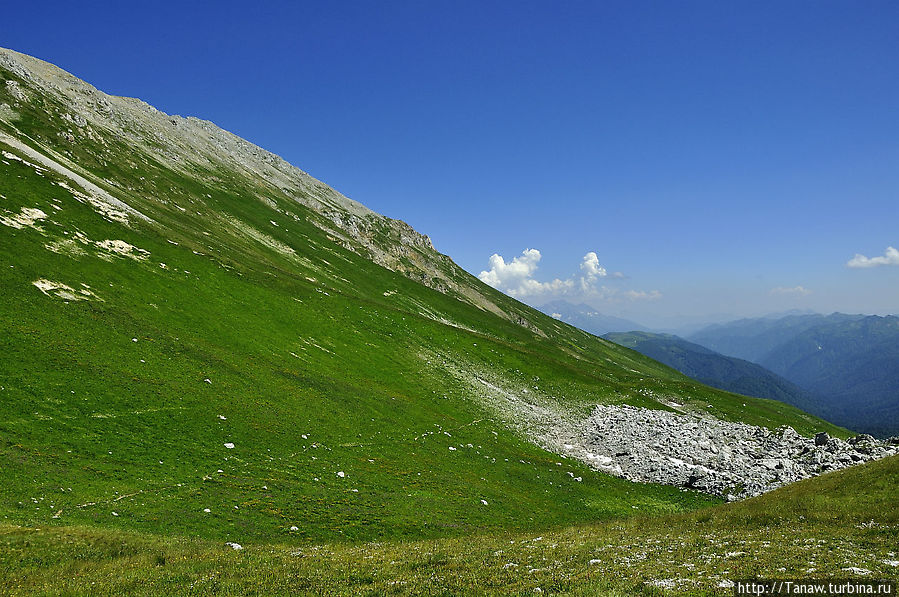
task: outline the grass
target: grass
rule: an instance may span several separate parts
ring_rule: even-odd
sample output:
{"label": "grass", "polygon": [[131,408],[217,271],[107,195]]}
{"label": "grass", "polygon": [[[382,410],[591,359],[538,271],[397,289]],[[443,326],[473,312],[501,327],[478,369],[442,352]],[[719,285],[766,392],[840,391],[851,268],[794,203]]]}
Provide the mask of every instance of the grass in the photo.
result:
{"label": "grass", "polygon": [[160,594],[229,595],[234,594],[309,595],[531,595],[539,588],[544,595],[659,595],[671,590],[694,595],[731,595],[727,580],[743,578],[829,578],[860,577],[848,568],[868,570],[864,578],[899,579],[896,538],[899,527],[899,513],[892,506],[894,489],[899,483],[899,458],[894,457],[795,484],[757,498],[692,513],[647,517],[641,516],[538,533],[509,532],[432,540],[318,544],[298,547],[280,543],[248,543],[238,552],[218,542],[79,527],[35,528],[0,526],[0,563],[5,573],[0,588],[5,594],[156,595]]}

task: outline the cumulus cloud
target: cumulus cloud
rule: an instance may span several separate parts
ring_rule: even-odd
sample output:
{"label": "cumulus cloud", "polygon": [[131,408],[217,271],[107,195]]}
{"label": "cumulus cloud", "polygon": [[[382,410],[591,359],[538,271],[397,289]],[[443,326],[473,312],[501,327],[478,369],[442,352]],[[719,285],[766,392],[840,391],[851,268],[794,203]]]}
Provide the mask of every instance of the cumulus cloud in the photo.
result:
{"label": "cumulus cloud", "polygon": [[478,277],[481,281],[510,295],[520,297],[549,293],[563,293],[571,289],[574,285],[574,279],[565,280],[555,279],[549,282],[542,282],[535,280],[532,276],[536,271],[542,254],[536,249],[526,249],[520,256],[513,258],[508,264],[500,254],[493,254],[488,261],[490,269],[481,272]]}
{"label": "cumulus cloud", "polygon": [[502,256],[495,253],[489,259],[488,263],[490,270],[481,272],[478,277],[487,284],[496,288],[507,287],[512,283],[517,283],[530,277],[536,270],[541,257],[539,250],[535,249],[525,249],[521,256],[515,258],[507,264]]}
{"label": "cumulus cloud", "polygon": [[769,294],[774,295],[785,295],[804,296],[809,294],[812,292],[808,289],[807,289],[800,285],[793,287],[778,287],[772,288],[769,292]]}
{"label": "cumulus cloud", "polygon": [[600,265],[598,257],[596,253],[591,251],[584,256],[580,265],[580,269],[583,273],[579,281],[580,287],[582,292],[588,292],[594,289],[598,278],[603,278],[607,276],[607,272],[605,268]]}
{"label": "cumulus cloud", "polygon": [[884,265],[899,265],[899,250],[889,245],[883,255],[870,258],[860,254],[855,254],[855,256],[847,262],[847,266],[853,268],[866,268]]}
{"label": "cumulus cloud", "polygon": [[598,277],[606,277],[607,273],[606,269],[600,265],[598,257],[596,253],[592,251],[583,256],[580,268],[584,273],[584,277],[587,279],[594,280]]}
{"label": "cumulus cloud", "polygon": [[483,271],[477,276],[481,281],[514,297],[521,298],[542,295],[576,295],[587,296],[603,300],[614,301],[654,300],[662,296],[658,291],[624,291],[599,285],[599,281],[605,278],[616,279],[625,279],[624,273],[616,272],[610,275],[600,261],[596,252],[590,251],[583,256],[579,265],[580,273],[563,280],[558,278],[544,282],[538,281],[535,277],[542,255],[538,249],[526,249],[522,254],[507,262],[500,254],[493,254],[488,261],[489,269]]}

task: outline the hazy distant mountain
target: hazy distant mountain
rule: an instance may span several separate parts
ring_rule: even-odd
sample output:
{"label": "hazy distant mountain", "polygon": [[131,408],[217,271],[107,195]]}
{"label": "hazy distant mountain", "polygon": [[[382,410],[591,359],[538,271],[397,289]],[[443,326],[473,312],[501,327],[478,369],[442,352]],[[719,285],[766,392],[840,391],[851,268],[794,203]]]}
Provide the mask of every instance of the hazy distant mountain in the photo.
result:
{"label": "hazy distant mountain", "polygon": [[899,434],[899,318],[892,316],[882,317],[870,316],[846,321],[825,323],[807,330],[769,352],[760,363],[825,399],[825,408],[817,412],[829,419],[849,427],[882,435]]}
{"label": "hazy distant mountain", "polygon": [[611,332],[636,331],[648,331],[646,327],[629,320],[599,313],[595,308],[583,303],[576,305],[560,299],[549,302],[540,307],[541,311],[557,319],[598,336]]}
{"label": "hazy distant mountain", "polygon": [[830,315],[812,315],[790,316],[778,319],[748,319],[709,327],[690,337],[692,341],[726,354],[742,357],[759,364],[784,377],[817,397],[819,404],[808,410],[841,425],[878,435],[899,434],[899,318],[834,313]]}
{"label": "hazy distant mountain", "polygon": [[862,318],[862,315],[850,315],[835,313],[830,315],[813,314],[793,315],[777,318],[768,317],[743,319],[730,322],[711,325],[687,337],[691,341],[725,355],[732,356],[759,363],[775,348],[791,340],[806,330],[823,324],[844,322]]}
{"label": "hazy distant mountain", "polygon": [[780,376],[757,364],[738,358],[726,356],[685,340],[675,335],[643,332],[627,332],[623,333],[608,333],[603,337],[616,343],[636,350],[681,372],[690,377],[708,385],[744,395],[780,400],[811,412],[817,408],[816,401],[810,393]]}

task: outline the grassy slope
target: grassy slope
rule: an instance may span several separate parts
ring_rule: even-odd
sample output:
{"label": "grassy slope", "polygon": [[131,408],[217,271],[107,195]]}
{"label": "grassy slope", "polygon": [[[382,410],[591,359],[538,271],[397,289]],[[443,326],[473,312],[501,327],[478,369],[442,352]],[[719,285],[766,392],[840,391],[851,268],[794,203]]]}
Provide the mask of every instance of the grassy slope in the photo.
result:
{"label": "grassy slope", "polygon": [[424,541],[318,545],[299,549],[285,544],[247,545],[237,552],[218,543],[84,527],[30,528],[0,525],[0,590],[9,595],[41,593],[53,594],[136,595],[178,594],[355,595],[425,594],[434,595],[534,594],[536,587],[549,594],[580,595],[659,595],[658,585],[676,588],[679,593],[719,595],[733,594],[722,582],[740,578],[840,578],[860,576],[847,567],[870,571],[866,578],[899,579],[896,538],[899,527],[899,513],[893,506],[895,486],[899,485],[899,458],[895,457],[804,481],[741,503],[726,504],[698,512],[654,518],[638,517],[535,534],[518,532]]}
{"label": "grassy slope", "polygon": [[[320,216],[264,185],[230,172],[208,171],[189,176],[166,169],[152,157],[116,138],[65,145],[56,134],[64,107],[51,98],[33,97],[31,104],[16,105],[20,120],[0,127],[24,139],[53,146],[98,178],[117,181],[115,192],[157,222],[126,227],[104,219],[53,182],[60,178],[10,159],[0,164],[0,209],[6,214],[37,207],[51,216],[36,229],[0,226],[0,463],[5,481],[0,488],[0,515],[5,522],[29,525],[74,525],[239,541],[281,540],[294,543],[448,536],[493,529],[546,529],[583,521],[630,516],[634,511],[671,512],[709,505],[709,498],[664,487],[632,484],[593,472],[536,448],[501,423],[475,399],[475,391],[439,365],[442,358],[465,370],[488,372],[514,391],[530,388],[581,412],[596,402],[624,402],[662,408],[642,392],[671,396],[723,417],[772,426],[789,423],[804,432],[839,429],[782,404],[743,398],[701,386],[659,364],[534,312],[467,277],[506,311],[526,311],[544,335],[424,287],[339,246],[314,224]],[[139,262],[76,243],[83,254],[50,252],[46,245],[70,239],[78,232],[95,241],[120,238],[150,253]],[[90,289],[103,301],[68,301],[45,295],[31,284],[40,277]],[[296,251],[286,255],[258,239],[272,238]]]}

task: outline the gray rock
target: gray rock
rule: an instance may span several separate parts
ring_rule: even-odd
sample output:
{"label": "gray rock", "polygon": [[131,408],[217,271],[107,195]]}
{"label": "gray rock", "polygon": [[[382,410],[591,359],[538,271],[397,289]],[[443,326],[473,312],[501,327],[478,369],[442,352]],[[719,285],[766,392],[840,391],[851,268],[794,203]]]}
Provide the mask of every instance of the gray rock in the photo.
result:
{"label": "gray rock", "polygon": [[747,424],[724,421],[703,413],[684,414],[626,406],[597,405],[588,420],[578,423],[579,429],[557,439],[556,449],[567,456],[580,459],[597,470],[639,482],[653,482],[695,489],[731,500],[754,496],[798,480],[898,453],[899,445],[881,442],[869,436],[850,443],[819,432],[814,438],[804,437],[788,427],[772,430]]}
{"label": "gray rock", "polygon": [[28,97],[19,85],[17,81],[11,80],[7,80],[5,84],[7,91],[12,97],[18,101],[22,102],[27,101]]}

